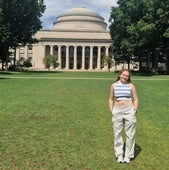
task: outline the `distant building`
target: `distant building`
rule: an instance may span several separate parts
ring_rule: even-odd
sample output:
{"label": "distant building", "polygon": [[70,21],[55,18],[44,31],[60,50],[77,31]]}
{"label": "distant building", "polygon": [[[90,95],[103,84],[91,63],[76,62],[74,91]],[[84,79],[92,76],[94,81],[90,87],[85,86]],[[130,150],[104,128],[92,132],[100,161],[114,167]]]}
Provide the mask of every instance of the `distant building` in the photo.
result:
{"label": "distant building", "polygon": [[58,70],[104,70],[103,56],[109,56],[109,48],[112,42],[111,37],[107,29],[107,25],[102,17],[96,13],[89,9],[82,7],[77,7],[65,12],[57,17],[55,22],[53,28],[49,30],[41,30],[36,33],[34,37],[38,39],[38,43],[30,45],[24,46],[19,47],[16,52],[16,59],[20,61],[24,59],[30,59],[33,65],[32,69],[37,70],[44,70],[46,65],[42,62],[44,57],[50,55],[55,56],[55,57],[59,64]]}

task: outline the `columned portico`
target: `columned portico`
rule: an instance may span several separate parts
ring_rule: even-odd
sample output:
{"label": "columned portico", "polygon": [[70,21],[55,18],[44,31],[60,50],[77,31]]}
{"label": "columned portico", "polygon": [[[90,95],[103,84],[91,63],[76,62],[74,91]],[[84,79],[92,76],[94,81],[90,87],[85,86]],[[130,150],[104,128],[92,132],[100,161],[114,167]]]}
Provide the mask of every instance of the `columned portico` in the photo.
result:
{"label": "columned portico", "polygon": [[[108,47],[100,46],[88,46],[88,47],[83,45],[81,46],[65,45],[61,46],[56,44],[54,45],[48,45],[44,46],[44,52],[43,56],[52,55],[53,55],[56,57],[59,64],[59,69],[72,70],[101,70],[101,63],[103,63],[102,59],[104,55],[108,56],[109,54],[109,49]],[[56,50],[58,51],[54,53],[54,48],[58,49]],[[50,47],[50,50],[48,50],[47,50],[47,47]],[[88,48],[89,50],[89,56],[88,53]],[[49,51],[49,54],[48,53],[48,51]]]}

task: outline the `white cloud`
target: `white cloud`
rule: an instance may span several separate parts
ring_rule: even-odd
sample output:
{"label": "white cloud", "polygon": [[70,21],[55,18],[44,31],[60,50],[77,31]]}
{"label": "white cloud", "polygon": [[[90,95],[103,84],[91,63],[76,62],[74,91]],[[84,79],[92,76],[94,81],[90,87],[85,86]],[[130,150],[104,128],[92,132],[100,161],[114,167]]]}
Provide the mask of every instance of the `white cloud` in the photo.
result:
{"label": "white cloud", "polygon": [[81,6],[86,7],[92,10],[97,13],[104,18],[107,24],[110,16],[111,8],[112,6],[116,6],[117,4],[116,5],[117,0],[44,0],[45,6],[46,4],[46,9],[41,19],[42,23],[43,29],[50,29],[53,27],[53,23],[56,19],[57,16],[63,13],[63,12],[72,8]]}

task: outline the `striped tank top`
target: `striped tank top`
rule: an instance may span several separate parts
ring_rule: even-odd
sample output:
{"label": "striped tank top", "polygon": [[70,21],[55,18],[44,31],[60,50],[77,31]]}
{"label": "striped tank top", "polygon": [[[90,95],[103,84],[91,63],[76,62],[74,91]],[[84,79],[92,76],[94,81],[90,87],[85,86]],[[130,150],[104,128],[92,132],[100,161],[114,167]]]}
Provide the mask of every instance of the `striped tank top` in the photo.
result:
{"label": "striped tank top", "polygon": [[114,86],[114,95],[117,101],[118,100],[131,100],[131,88],[128,83],[126,84],[124,84],[119,81],[115,83]]}

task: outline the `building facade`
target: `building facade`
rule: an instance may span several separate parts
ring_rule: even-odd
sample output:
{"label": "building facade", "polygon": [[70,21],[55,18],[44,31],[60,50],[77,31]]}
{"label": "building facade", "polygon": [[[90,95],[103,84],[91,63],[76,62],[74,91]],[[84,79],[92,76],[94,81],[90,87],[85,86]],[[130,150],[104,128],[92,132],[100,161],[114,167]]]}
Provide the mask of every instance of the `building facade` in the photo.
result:
{"label": "building facade", "polygon": [[37,32],[34,36],[38,41],[38,43],[33,44],[25,46],[22,46],[16,50],[16,59],[20,61],[26,59],[30,59],[33,65],[32,69],[37,70],[45,70],[45,65],[43,61],[46,56],[50,55],[54,56],[59,64],[57,70],[104,70],[105,66],[103,60],[103,56],[109,56],[109,52],[110,46],[112,42],[110,34],[107,29],[107,25],[102,17],[96,13],[89,9],[82,7],[77,7],[79,8],[74,8],[58,16],[53,24],[53,28],[49,30],[41,30]]}

